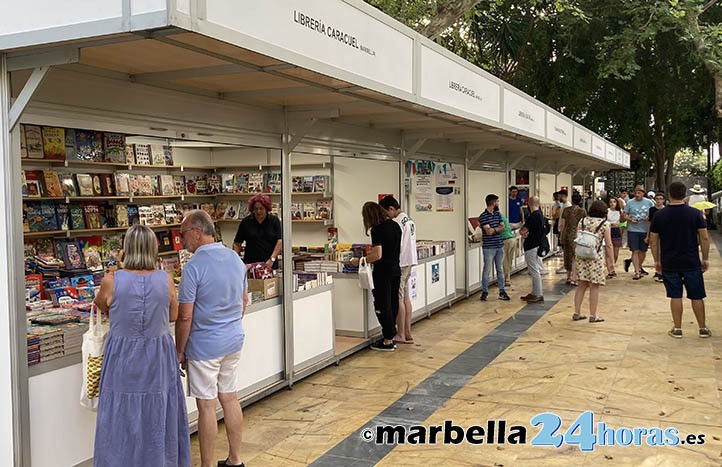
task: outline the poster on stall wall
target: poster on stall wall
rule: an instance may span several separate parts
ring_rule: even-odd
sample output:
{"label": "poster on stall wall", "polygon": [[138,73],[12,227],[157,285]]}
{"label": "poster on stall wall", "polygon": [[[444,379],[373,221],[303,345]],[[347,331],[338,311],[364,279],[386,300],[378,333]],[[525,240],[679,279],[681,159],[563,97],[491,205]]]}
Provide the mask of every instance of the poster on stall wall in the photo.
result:
{"label": "poster on stall wall", "polygon": [[433,197],[432,174],[417,174],[415,177],[415,207],[417,212],[429,212],[433,210]]}
{"label": "poster on stall wall", "polygon": [[412,269],[412,270],[409,276],[409,284],[410,296],[411,300],[415,300],[417,297],[417,274],[415,269]]}
{"label": "poster on stall wall", "polygon": [[454,212],[454,186],[437,186],[435,191],[436,203],[436,212]]}
{"label": "poster on stall wall", "polygon": [[456,164],[444,163],[436,165],[436,169],[435,172],[436,178],[435,182],[437,187],[442,186],[460,186],[460,180],[458,167]]}

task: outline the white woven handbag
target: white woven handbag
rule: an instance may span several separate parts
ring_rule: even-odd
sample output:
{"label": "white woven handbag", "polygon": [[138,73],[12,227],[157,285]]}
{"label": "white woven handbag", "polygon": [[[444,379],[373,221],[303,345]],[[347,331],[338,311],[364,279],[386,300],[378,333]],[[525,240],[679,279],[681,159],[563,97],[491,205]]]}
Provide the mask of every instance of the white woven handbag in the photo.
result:
{"label": "white woven handbag", "polygon": [[361,257],[359,263],[359,268],[358,272],[359,278],[359,286],[363,289],[370,290],[374,290],[374,284],[372,272],[372,268],[366,261],[365,257]]}
{"label": "white woven handbag", "polygon": [[104,355],[105,343],[109,327],[107,320],[103,324],[103,320],[96,306],[92,305],[90,315],[89,328],[83,336],[82,345],[82,379],[80,401],[81,406],[93,411],[97,410],[99,399],[100,383],[100,379]]}

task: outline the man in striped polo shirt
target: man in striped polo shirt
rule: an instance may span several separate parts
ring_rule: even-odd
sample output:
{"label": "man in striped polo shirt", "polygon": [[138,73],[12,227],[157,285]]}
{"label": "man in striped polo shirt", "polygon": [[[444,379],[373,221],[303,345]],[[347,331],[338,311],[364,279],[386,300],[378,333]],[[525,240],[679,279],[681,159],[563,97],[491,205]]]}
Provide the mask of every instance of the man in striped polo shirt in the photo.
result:
{"label": "man in striped polo shirt", "polygon": [[503,259],[504,259],[503,240],[501,234],[505,229],[499,210],[499,197],[493,193],[486,196],[486,208],[479,217],[479,221],[483,232],[482,243],[483,259],[482,292],[480,300],[486,301],[488,296],[488,286],[489,278],[493,264],[495,264],[497,280],[499,288],[499,300],[510,300],[504,288],[504,282]]}

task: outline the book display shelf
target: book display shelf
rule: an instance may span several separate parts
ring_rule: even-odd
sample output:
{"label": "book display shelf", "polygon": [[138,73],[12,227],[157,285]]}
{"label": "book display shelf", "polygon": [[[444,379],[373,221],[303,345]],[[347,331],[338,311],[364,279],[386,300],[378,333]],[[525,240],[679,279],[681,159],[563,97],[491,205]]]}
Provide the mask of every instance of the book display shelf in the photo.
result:
{"label": "book display shelf", "polygon": [[[32,365],[79,354],[79,337],[86,328],[90,306],[104,274],[117,268],[124,232],[135,223],[146,225],[156,232],[159,248],[158,263],[178,284],[184,265],[193,255],[183,248],[180,227],[184,214],[196,208],[206,211],[217,225],[238,224],[249,214],[248,200],[259,193],[271,197],[273,214],[280,216],[281,186],[281,166],[272,164],[238,165],[174,164],[174,148],[167,144],[130,143],[135,139],[124,134],[32,125],[20,125],[26,301],[28,316],[28,364]],[[293,178],[293,222],[320,226],[333,225],[333,204],[328,175],[304,175]],[[251,290],[251,303],[279,301],[280,283],[276,276],[274,288],[262,279],[258,290]],[[303,287],[295,288],[294,292],[327,285],[327,274],[301,278]],[[327,168],[325,164],[299,164],[304,173]],[[222,232],[228,235],[235,225],[217,229],[218,241],[223,241]]]}

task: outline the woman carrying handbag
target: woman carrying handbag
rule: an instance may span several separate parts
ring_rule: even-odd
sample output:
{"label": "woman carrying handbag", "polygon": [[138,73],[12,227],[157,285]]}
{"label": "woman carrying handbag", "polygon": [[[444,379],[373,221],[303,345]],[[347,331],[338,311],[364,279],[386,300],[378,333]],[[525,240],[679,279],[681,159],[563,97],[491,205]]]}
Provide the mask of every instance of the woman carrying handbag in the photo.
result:
{"label": "woman carrying handbag", "polygon": [[166,272],[156,269],[157,241],[154,232],[148,227],[135,224],[128,229],[124,242],[124,268],[103,278],[100,291],[94,302],[101,311],[110,314],[110,330],[107,337],[100,381],[100,393],[96,426],[94,465],[98,467],[123,466],[191,466],[188,420],[174,342],[170,332],[170,321],[175,321],[178,311],[175,287]]}

